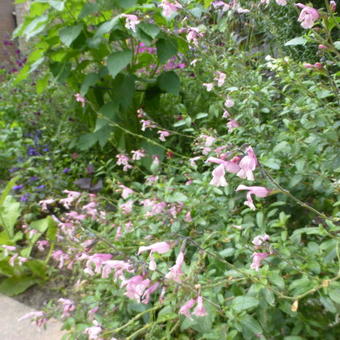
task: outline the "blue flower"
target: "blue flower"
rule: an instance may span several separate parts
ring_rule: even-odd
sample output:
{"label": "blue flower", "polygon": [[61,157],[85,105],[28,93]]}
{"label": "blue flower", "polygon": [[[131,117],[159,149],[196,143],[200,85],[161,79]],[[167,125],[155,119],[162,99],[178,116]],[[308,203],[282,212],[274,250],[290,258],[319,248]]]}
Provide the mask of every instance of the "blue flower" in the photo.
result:
{"label": "blue flower", "polygon": [[17,185],[13,186],[12,190],[15,191],[21,191],[19,190],[23,189],[24,185],[20,184],[22,185]]}

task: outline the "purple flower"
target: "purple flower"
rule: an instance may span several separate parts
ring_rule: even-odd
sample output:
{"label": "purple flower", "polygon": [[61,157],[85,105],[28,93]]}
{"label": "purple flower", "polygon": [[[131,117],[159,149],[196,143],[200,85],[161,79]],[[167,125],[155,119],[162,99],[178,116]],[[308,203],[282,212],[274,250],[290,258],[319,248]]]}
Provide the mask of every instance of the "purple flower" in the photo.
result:
{"label": "purple flower", "polygon": [[10,171],[8,172],[12,173],[17,171],[21,169],[19,167],[15,167],[8,170]]}
{"label": "purple flower", "polygon": [[19,190],[23,189],[24,185],[20,184],[22,185],[16,185],[11,189],[14,191],[21,191]]}
{"label": "purple flower", "polygon": [[28,181],[31,182],[37,181],[39,178],[37,176],[33,176],[29,178]]}
{"label": "purple flower", "polygon": [[25,194],[21,196],[20,201],[23,202],[27,202],[29,200],[30,194],[29,193],[25,193]]}
{"label": "purple flower", "polygon": [[66,174],[70,172],[72,170],[69,168],[65,168],[64,170],[63,168],[63,173]]}
{"label": "purple flower", "polygon": [[39,191],[45,188],[45,185],[40,185],[36,187],[36,190]]}

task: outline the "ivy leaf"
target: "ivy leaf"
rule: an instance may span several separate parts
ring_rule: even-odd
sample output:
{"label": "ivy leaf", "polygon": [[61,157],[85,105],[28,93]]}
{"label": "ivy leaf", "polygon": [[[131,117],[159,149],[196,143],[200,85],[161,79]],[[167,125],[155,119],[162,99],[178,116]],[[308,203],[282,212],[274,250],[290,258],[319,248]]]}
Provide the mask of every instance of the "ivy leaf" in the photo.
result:
{"label": "ivy leaf", "polygon": [[177,54],[177,46],[176,42],[170,39],[163,39],[163,38],[158,40],[156,44],[157,50],[157,55],[159,59],[159,60],[162,64],[166,63],[169,59]]}
{"label": "ivy leaf", "polygon": [[160,88],[162,90],[166,92],[178,95],[180,87],[180,80],[176,73],[173,71],[167,71],[169,72],[164,72],[158,77],[157,81]]}
{"label": "ivy leaf", "polygon": [[115,78],[117,74],[121,71],[131,62],[132,58],[132,52],[129,50],[124,50],[126,51],[116,52],[110,55],[108,58],[107,64],[109,73],[112,77],[113,78]]}
{"label": "ivy leaf", "polygon": [[59,31],[59,35],[61,40],[65,45],[69,47],[72,43],[79,35],[81,32],[83,28],[82,24],[80,24],[76,25],[67,27],[64,28]]}
{"label": "ivy leaf", "polygon": [[80,93],[82,96],[86,95],[86,94],[91,86],[92,86],[98,81],[99,77],[100,76],[96,73],[91,73],[87,74],[82,84],[81,88]]}

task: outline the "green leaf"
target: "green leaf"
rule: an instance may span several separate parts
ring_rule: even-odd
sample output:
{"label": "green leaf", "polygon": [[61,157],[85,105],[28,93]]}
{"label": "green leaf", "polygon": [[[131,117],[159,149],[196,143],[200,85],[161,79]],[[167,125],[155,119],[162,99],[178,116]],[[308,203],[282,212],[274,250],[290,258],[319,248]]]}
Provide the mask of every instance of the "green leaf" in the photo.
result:
{"label": "green leaf", "polygon": [[262,160],[262,164],[272,169],[279,170],[281,166],[281,161],[277,159],[275,159],[271,158],[273,159]]}
{"label": "green leaf", "polygon": [[142,31],[153,39],[155,39],[158,35],[160,32],[160,28],[156,25],[148,23],[143,22],[138,25],[138,28],[142,30]]}
{"label": "green leaf", "polygon": [[20,177],[14,177],[8,182],[6,186],[2,192],[0,196],[0,206],[3,205],[4,202],[6,198],[15,184],[19,178]]}
{"label": "green leaf", "polygon": [[258,321],[251,316],[249,315],[245,315],[240,321],[241,324],[243,329],[250,332],[258,337],[258,335],[263,334],[263,331],[261,326]]}
{"label": "green leaf", "polygon": [[91,148],[98,140],[97,136],[96,135],[92,133],[87,133],[89,134],[85,134],[79,137],[78,141],[77,146],[80,150],[87,150]]}
{"label": "green leaf", "polygon": [[88,16],[89,15],[96,13],[99,9],[99,7],[97,3],[86,3],[83,7],[79,15],[78,19],[80,20]]}
{"label": "green leaf", "polygon": [[256,298],[248,296],[237,296],[233,301],[232,305],[234,310],[238,312],[240,312],[246,310],[255,308],[259,303],[259,300]]}
{"label": "green leaf", "polygon": [[113,28],[118,27],[120,20],[120,16],[117,16],[111,19],[111,20],[104,23],[99,27],[94,36],[93,39],[101,38],[103,35],[111,31]]}
{"label": "green leaf", "polygon": [[180,86],[180,80],[176,73],[173,71],[167,71],[169,72],[164,72],[158,77],[157,81],[160,88],[162,90],[166,92],[171,93],[177,95],[179,94]]}
{"label": "green leaf", "polygon": [[20,203],[15,200],[12,196],[7,196],[4,201],[2,205],[1,207],[0,205],[0,226],[1,226],[5,229],[7,233],[10,238],[13,238],[14,234],[14,228],[17,221],[20,216],[21,212]]}
{"label": "green leaf", "polygon": [[99,79],[99,75],[96,73],[90,73],[88,74],[87,74],[83,82],[80,90],[80,94],[83,96],[86,95],[86,94],[91,86],[93,86]]}
{"label": "green leaf", "polygon": [[340,288],[330,288],[329,291],[329,295],[332,300],[338,304],[340,304]]}
{"label": "green leaf", "polygon": [[274,306],[275,304],[275,298],[274,294],[271,290],[267,288],[263,288],[262,291],[266,301],[270,306]]}
{"label": "green leaf", "polygon": [[340,41],[335,41],[334,43],[334,47],[338,50],[340,50]]}
{"label": "green leaf", "polygon": [[175,193],[166,199],[166,202],[172,203],[175,202],[184,202],[188,200],[188,197],[182,193],[177,191]]}
{"label": "green leaf", "polygon": [[59,11],[65,10],[64,9],[65,4],[64,1],[52,0],[48,0],[48,3],[54,8]]}
{"label": "green leaf", "polygon": [[305,38],[301,36],[302,37],[297,37],[290,40],[284,44],[284,46],[288,46],[305,45],[307,43],[307,39],[305,39]]}
{"label": "green leaf", "polygon": [[13,277],[11,278],[7,278],[3,280],[0,284],[0,293],[4,294],[8,296],[14,296],[19,294],[23,292],[29,288],[30,287],[37,283],[37,280],[31,277]]}
{"label": "green leaf", "polygon": [[83,24],[79,24],[77,25],[66,27],[64,28],[59,31],[59,35],[61,40],[65,45],[69,47],[72,43],[80,34],[83,28]]}
{"label": "green leaf", "polygon": [[125,68],[132,60],[132,52],[129,50],[124,50],[126,51],[116,52],[112,54],[108,57],[107,65],[109,73],[112,77],[113,78],[115,78],[117,74]]}
{"label": "green leaf", "polygon": [[49,80],[50,75],[48,73],[43,77],[38,79],[36,83],[36,88],[37,94],[39,94],[43,93],[46,88],[47,88]]}
{"label": "green leaf", "polygon": [[156,44],[157,50],[157,55],[159,59],[160,63],[165,64],[169,59],[177,54],[177,45],[175,41],[170,39],[165,39],[163,38],[158,40]]}
{"label": "green leaf", "polygon": [[14,37],[16,37],[20,35],[22,35],[26,36],[26,40],[30,39],[44,30],[47,24],[48,20],[48,16],[47,15],[43,15],[38,17],[33,20],[24,28],[24,26],[19,26],[18,29],[13,32]]}

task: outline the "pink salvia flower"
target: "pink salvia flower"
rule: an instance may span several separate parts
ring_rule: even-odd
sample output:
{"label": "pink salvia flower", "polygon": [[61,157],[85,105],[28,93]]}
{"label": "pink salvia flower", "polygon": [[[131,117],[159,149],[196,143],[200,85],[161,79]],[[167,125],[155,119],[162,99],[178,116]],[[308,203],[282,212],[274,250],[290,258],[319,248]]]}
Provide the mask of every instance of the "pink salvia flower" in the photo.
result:
{"label": "pink salvia flower", "polygon": [[169,18],[171,17],[178,12],[178,10],[182,8],[182,6],[176,1],[173,3],[169,1],[165,0],[162,0],[162,3],[158,6],[160,7],[164,10],[162,10],[162,15],[167,18]]}
{"label": "pink salvia flower", "polygon": [[218,88],[219,87],[223,86],[224,82],[225,84],[226,75],[225,73],[218,71],[217,70],[216,75],[214,79],[217,83]]}
{"label": "pink salvia flower", "polygon": [[330,10],[333,12],[337,11],[336,10],[336,2],[332,0],[331,2],[330,0]]}
{"label": "pink salvia flower", "polygon": [[130,195],[134,193],[135,192],[131,189],[123,185],[119,185],[119,186],[122,190],[122,194],[121,194],[123,199],[125,199],[129,197]]}
{"label": "pink salvia flower", "polygon": [[144,131],[149,128],[152,129],[150,128],[154,128],[156,127],[154,123],[152,121],[148,120],[141,119],[140,121],[142,124],[141,130]]}
{"label": "pink salvia flower", "polygon": [[244,204],[248,206],[250,209],[255,210],[256,210],[256,208],[254,204],[252,199],[252,195],[263,198],[264,197],[269,196],[267,195],[271,192],[267,188],[258,186],[251,186],[239,185],[236,190],[237,191],[246,190],[248,191],[247,196],[247,201],[244,202]]}
{"label": "pink salvia flower", "polygon": [[240,166],[235,162],[233,160],[227,161],[217,158],[213,157],[209,157],[206,162],[210,162],[218,164],[223,165],[225,170],[230,173],[238,173],[240,170]]}
{"label": "pink salvia flower", "polygon": [[166,137],[170,136],[170,133],[168,131],[164,130],[160,130],[157,132],[159,135],[159,139],[163,142],[167,141],[166,140]]}
{"label": "pink salvia flower", "polygon": [[119,165],[123,165],[123,171],[127,171],[133,167],[128,163],[130,159],[129,158],[127,155],[123,154],[117,154],[116,156],[117,160],[116,164]]}
{"label": "pink salvia flower", "polygon": [[215,9],[219,9],[219,8],[224,12],[228,11],[230,9],[230,5],[225,3],[226,2],[220,1],[214,1],[213,3],[212,1],[212,5]]}
{"label": "pink salvia flower", "polygon": [[257,247],[261,246],[264,243],[268,241],[269,241],[270,238],[269,235],[265,234],[263,235],[259,235],[255,237],[252,241],[252,244],[256,246]]}
{"label": "pink salvia flower", "polygon": [[70,316],[72,311],[76,310],[75,309],[75,305],[73,301],[69,299],[60,298],[58,301],[62,306],[63,307],[63,311],[62,318],[66,318]]}
{"label": "pink salvia flower", "polygon": [[49,245],[49,241],[45,240],[41,240],[37,241],[37,247],[39,251],[44,251],[46,247],[50,246]]}
{"label": "pink salvia flower", "polygon": [[257,164],[257,160],[256,156],[252,147],[248,147],[246,150],[247,154],[245,157],[243,157],[239,164],[240,170],[237,174],[240,178],[245,178],[249,180],[253,181],[254,179],[253,171],[255,170]]}
{"label": "pink salvia flower", "polygon": [[76,101],[81,103],[81,106],[84,107],[85,105],[86,100],[83,96],[82,97],[80,93],[78,93],[74,95]]}
{"label": "pink salvia flower", "polygon": [[186,37],[186,38],[189,44],[190,43],[192,42],[195,46],[198,46],[198,38],[202,37],[203,35],[197,28],[191,27],[187,29],[189,30],[189,31]]}
{"label": "pink salvia flower", "polygon": [[87,334],[89,340],[99,340],[99,336],[102,331],[102,327],[100,325],[97,321],[93,321],[94,326],[89,327],[84,330],[84,334]]}
{"label": "pink salvia flower", "polygon": [[142,159],[145,155],[145,151],[142,149],[138,149],[140,150],[133,150],[131,151],[132,155],[132,160],[138,160]]}
{"label": "pink salvia flower", "polygon": [[214,86],[214,84],[212,83],[205,83],[201,84],[205,87],[207,88],[205,89],[209,92],[212,91],[212,90]]}
{"label": "pink salvia flower", "polygon": [[129,272],[131,273],[133,269],[132,265],[130,263],[120,260],[109,260],[103,262],[102,273],[102,278],[108,278],[112,271],[113,269],[115,273],[114,276],[115,279],[119,279],[123,281],[125,280],[124,273],[124,271]]}
{"label": "pink salvia flower", "polygon": [[46,324],[48,320],[44,312],[40,311],[34,311],[27,313],[18,319],[19,322],[24,320],[27,319],[31,319],[34,324],[38,327],[42,327]]}
{"label": "pink salvia flower", "polygon": [[287,0],[275,0],[278,5],[282,6],[286,6],[287,4]]}
{"label": "pink salvia flower", "polygon": [[156,253],[163,254],[168,252],[171,248],[170,244],[166,242],[158,242],[148,246],[141,246],[138,251],[138,255],[139,254],[146,251],[151,251],[151,253]]}
{"label": "pink salvia flower", "polygon": [[139,18],[138,17],[134,15],[122,14],[121,16],[125,18],[126,19],[125,26],[127,29],[131,29],[134,32],[136,32],[136,27],[140,22]]}
{"label": "pink salvia flower", "polygon": [[225,102],[225,104],[224,102],[225,107],[229,108],[234,106],[234,101],[230,98],[228,97]]}
{"label": "pink salvia flower", "polygon": [[253,253],[252,255],[253,261],[252,259],[252,263],[250,267],[256,271],[258,271],[262,263],[262,259],[263,260],[269,256],[269,253]]}
{"label": "pink salvia flower", "polygon": [[125,203],[124,203],[119,206],[123,213],[123,214],[127,215],[131,213],[132,211],[134,201],[130,200]]}
{"label": "pink salvia flower", "polygon": [[301,24],[302,27],[306,29],[312,28],[316,20],[318,20],[320,16],[318,11],[315,9],[311,7],[305,5],[301,3],[297,3],[296,6],[300,8],[302,8],[302,10],[299,16],[298,20]]}
{"label": "pink salvia flower", "polygon": [[183,274],[182,270],[182,266],[184,262],[184,253],[181,251],[180,251],[177,257],[175,265],[172,267],[170,269],[169,273],[166,274],[165,278],[172,280],[179,283],[181,282],[181,277]]}
{"label": "pink salvia flower", "polygon": [[191,318],[191,314],[190,310],[195,304],[196,300],[195,299],[191,299],[188,301],[180,308],[179,313],[180,314],[184,315],[189,318]]}
{"label": "pink salvia flower", "polygon": [[232,119],[226,124],[226,125],[228,129],[229,134],[230,133],[236,128],[240,126],[238,122],[236,120]]}
{"label": "pink salvia flower", "polygon": [[209,315],[208,314],[205,309],[203,304],[203,300],[202,296],[198,296],[196,302],[197,302],[197,306],[195,308],[193,312],[193,315],[200,317],[205,316]]}
{"label": "pink salvia flower", "polygon": [[218,187],[221,186],[223,187],[228,185],[228,184],[225,179],[225,169],[223,164],[222,164],[213,170],[212,175],[213,177],[210,183],[210,184]]}

